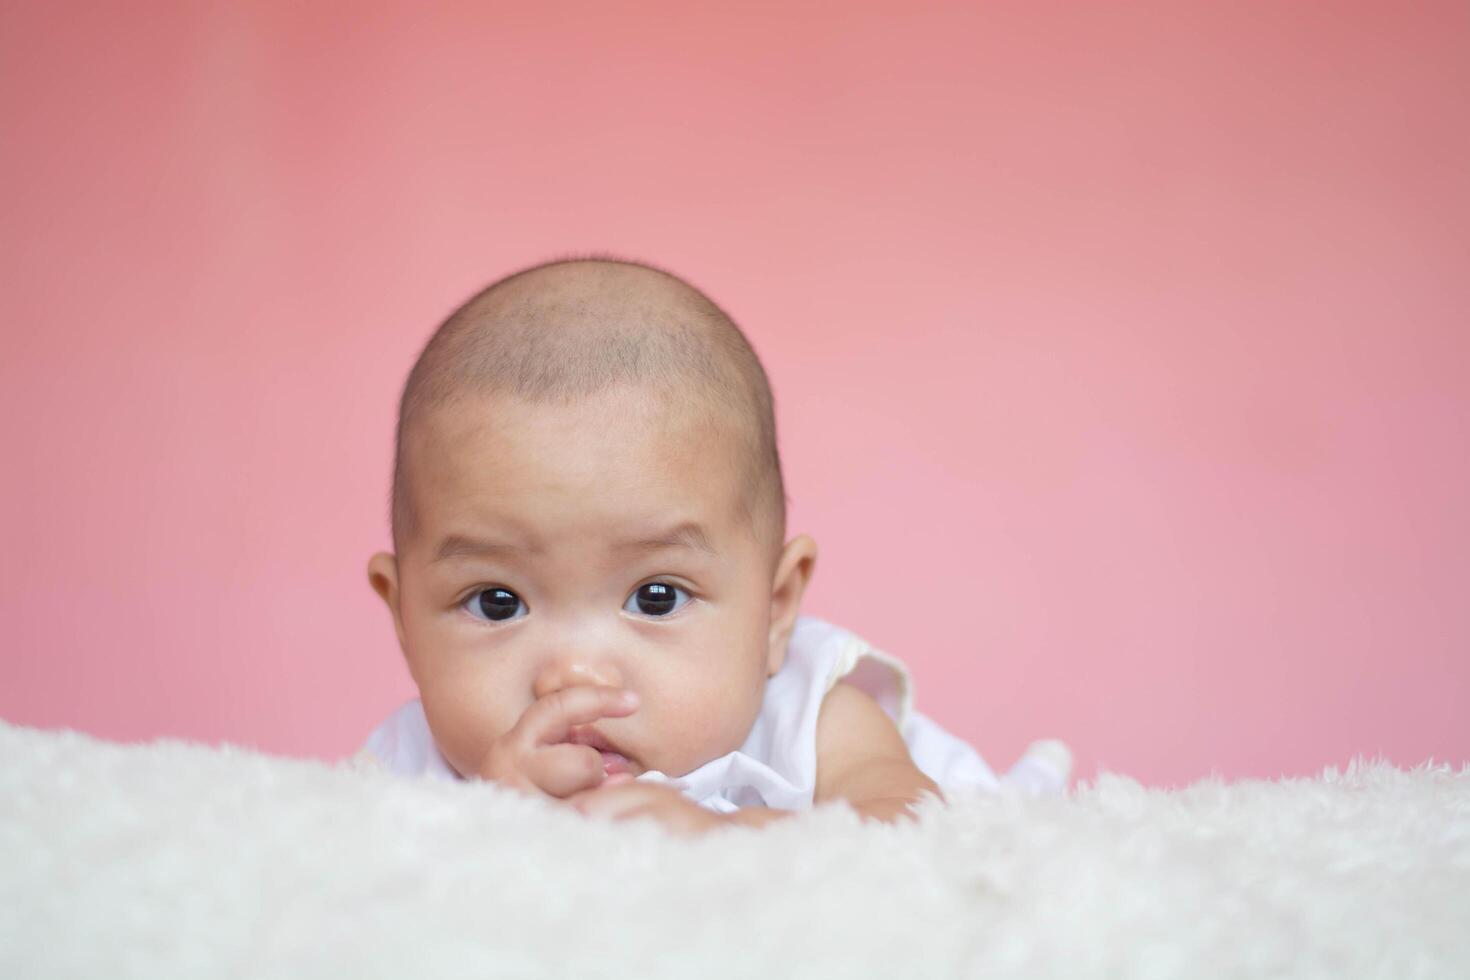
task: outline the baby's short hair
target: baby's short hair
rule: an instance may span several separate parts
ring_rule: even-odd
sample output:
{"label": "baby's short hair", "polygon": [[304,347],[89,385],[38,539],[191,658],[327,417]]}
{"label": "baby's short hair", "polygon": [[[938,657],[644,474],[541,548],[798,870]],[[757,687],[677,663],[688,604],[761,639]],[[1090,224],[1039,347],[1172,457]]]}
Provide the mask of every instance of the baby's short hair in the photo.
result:
{"label": "baby's short hair", "polygon": [[735,321],[701,291],[665,269],[600,253],[556,259],[520,270],[490,284],[461,305],[435,330],[420,354],[403,388],[397,423],[390,517],[394,548],[399,554],[418,528],[405,457],[407,441],[426,414],[462,395],[508,394],[534,402],[569,402],[620,385],[644,386],[672,403],[708,411],[734,421],[743,460],[739,507],[756,536],[778,547],[785,534],[786,501],[775,430],[773,396],[761,362]]}

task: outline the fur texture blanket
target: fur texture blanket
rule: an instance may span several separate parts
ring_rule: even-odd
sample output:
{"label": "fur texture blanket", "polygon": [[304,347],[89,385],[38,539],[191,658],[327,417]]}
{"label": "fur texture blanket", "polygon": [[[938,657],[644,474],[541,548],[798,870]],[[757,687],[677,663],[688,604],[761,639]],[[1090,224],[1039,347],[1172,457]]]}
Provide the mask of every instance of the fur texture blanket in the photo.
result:
{"label": "fur texture blanket", "polygon": [[0,723],[0,976],[9,977],[930,977],[1470,977],[1470,770],[1359,763],[1309,779],[1200,783],[1178,791],[1149,790],[1122,776],[1105,775],[1065,799],[953,796],[949,807],[927,802],[916,824],[862,823],[841,803],[759,830],[733,828],[694,840],[669,837],[653,823],[594,823],[569,808],[522,797],[493,784],[411,781],[346,762],[334,765],[173,741],[126,745]]}

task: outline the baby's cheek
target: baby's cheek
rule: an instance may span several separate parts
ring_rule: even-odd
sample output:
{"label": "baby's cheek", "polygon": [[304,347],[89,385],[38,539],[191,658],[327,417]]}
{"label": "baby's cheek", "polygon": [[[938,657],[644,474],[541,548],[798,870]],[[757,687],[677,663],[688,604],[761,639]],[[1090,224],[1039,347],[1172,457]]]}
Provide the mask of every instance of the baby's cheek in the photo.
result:
{"label": "baby's cheek", "polygon": [[669,775],[681,775],[707,762],[740,748],[752,727],[758,705],[729,686],[714,686],[694,691],[686,691],[679,695],[679,702],[665,719],[664,730],[658,733],[662,751],[667,756],[669,765],[681,771],[675,772],[665,769]]}
{"label": "baby's cheek", "polygon": [[493,742],[513,726],[517,719],[504,717],[507,713],[505,707],[491,700],[467,696],[464,692],[457,691],[440,698],[424,695],[425,711],[436,742],[446,759],[460,774],[468,776],[477,773],[483,764]]}

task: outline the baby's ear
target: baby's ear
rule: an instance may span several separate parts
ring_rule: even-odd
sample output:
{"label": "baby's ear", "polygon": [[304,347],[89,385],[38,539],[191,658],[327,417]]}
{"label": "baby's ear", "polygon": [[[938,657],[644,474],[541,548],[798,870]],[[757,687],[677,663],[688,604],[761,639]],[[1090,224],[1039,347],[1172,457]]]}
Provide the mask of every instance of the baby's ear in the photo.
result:
{"label": "baby's ear", "polygon": [[368,576],[371,587],[383,600],[391,612],[400,648],[406,652],[406,646],[400,610],[398,568],[396,558],[391,552],[378,552],[371,557],[368,566]]}
{"label": "baby's ear", "polygon": [[768,676],[773,676],[783,664],[791,634],[800,611],[801,600],[813,573],[817,552],[816,542],[808,535],[801,535],[786,543],[778,560],[772,586],[768,660]]}

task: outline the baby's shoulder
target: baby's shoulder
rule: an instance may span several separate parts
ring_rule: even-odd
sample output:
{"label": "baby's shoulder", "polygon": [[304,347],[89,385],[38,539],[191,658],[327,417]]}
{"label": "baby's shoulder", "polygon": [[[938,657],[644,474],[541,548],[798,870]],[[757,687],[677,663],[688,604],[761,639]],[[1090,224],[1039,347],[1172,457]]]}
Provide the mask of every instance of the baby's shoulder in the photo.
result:
{"label": "baby's shoulder", "polygon": [[909,670],[902,660],[878,648],[856,633],[818,617],[800,616],[793,632],[786,659],[816,694],[825,695],[840,681],[863,690],[873,698],[895,722],[901,725],[909,716],[912,706],[912,681]]}

